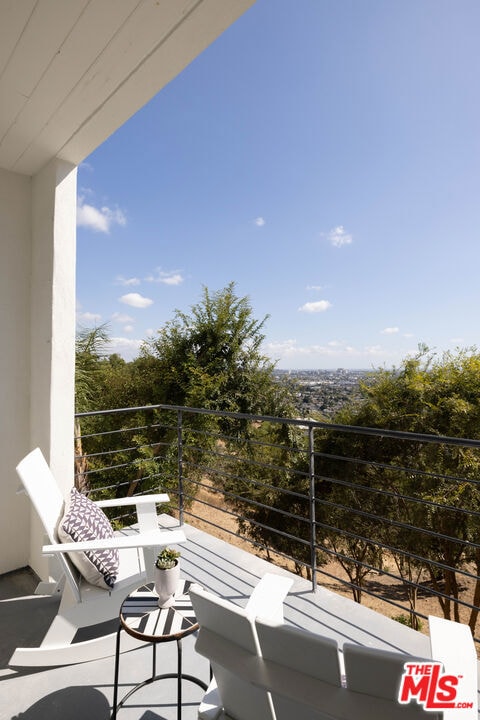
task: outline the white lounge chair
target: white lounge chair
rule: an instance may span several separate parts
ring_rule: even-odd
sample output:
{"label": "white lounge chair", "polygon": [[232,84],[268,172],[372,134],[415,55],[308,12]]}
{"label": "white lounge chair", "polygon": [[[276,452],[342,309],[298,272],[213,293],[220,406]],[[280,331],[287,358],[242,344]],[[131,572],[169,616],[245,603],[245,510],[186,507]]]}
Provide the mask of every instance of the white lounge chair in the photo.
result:
{"label": "white lounge chair", "polygon": [[[116,500],[99,501],[96,505],[102,507],[136,505],[139,529],[122,531],[109,539],[70,543],[58,542],[57,526],[64,512],[64,500],[57,483],[41,452],[38,448],[27,455],[17,466],[17,472],[28,495],[42,523],[49,543],[42,548],[43,553],[56,557],[60,563],[61,577],[56,583],[41,583],[37,590],[39,594],[62,593],[58,614],[54,619],[40,647],[34,648],[17,648],[9,661],[11,666],[56,666],[89,661],[114,654],[116,632],[77,642],[81,629],[90,626],[91,634],[95,636],[95,629],[91,627],[115,618],[118,614],[121,603],[131,590],[145,582],[153,568],[154,557],[159,547],[185,542],[186,538],[182,530],[160,528],[155,504],[168,502],[168,495],[162,494],[135,497]],[[119,552],[119,565],[117,579],[111,591],[85,582],[72,563],[69,553],[116,548]],[[138,646],[132,637],[131,645],[124,644],[123,650]]]}
{"label": "white lounge chair", "polygon": [[[218,687],[212,694],[206,693],[198,714],[200,720],[328,720],[439,720],[439,716],[426,711],[416,703],[402,706],[397,700],[405,662],[421,662],[426,659],[376,648],[347,644],[343,645],[344,671],[342,676],[341,654],[335,640],[283,623],[281,615],[281,607],[285,593],[271,594],[271,602],[243,609],[195,586],[191,591],[192,602],[200,625],[196,651],[209,659]],[[265,599],[269,597],[267,576],[263,595]],[[264,617],[252,618],[257,611]]]}
{"label": "white lounge chair", "polygon": [[242,608],[195,585],[189,591],[200,629],[195,647],[197,652],[209,658],[213,673],[213,679],[198,710],[198,717],[202,720],[218,720],[231,717],[235,720],[275,720],[270,694],[264,690],[253,685],[247,667],[251,670],[258,657],[258,644],[253,620],[258,614],[267,615],[276,622],[283,623],[283,602],[293,582],[289,577],[268,573],[261,578],[254,589],[246,605]]}

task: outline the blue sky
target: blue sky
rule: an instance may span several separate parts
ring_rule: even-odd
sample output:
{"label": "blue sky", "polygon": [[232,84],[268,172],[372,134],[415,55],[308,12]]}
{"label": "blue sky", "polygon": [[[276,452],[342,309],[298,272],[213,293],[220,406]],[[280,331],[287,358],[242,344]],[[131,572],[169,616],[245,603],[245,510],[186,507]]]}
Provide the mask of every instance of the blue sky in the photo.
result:
{"label": "blue sky", "polygon": [[108,322],[112,350],[132,360],[141,342],[171,319],[176,308],[186,311],[200,300],[204,285],[214,292],[234,280],[239,296],[249,296],[256,319],[268,315],[264,351],[283,368],[367,368],[397,365],[422,342],[439,351],[480,344],[480,267],[480,3],[476,0],[260,0],[179,76],[81,165],[78,176],[77,291],[79,325],[89,327]]}

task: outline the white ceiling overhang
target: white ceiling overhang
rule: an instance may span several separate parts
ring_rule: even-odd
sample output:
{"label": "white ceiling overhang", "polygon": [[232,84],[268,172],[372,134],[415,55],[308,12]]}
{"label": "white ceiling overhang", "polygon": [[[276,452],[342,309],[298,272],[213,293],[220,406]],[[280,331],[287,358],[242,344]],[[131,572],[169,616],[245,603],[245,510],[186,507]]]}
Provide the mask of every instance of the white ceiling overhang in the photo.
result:
{"label": "white ceiling overhang", "polygon": [[254,4],[255,0],[0,0],[0,167],[32,176],[54,156],[78,164],[158,92],[245,11]]}

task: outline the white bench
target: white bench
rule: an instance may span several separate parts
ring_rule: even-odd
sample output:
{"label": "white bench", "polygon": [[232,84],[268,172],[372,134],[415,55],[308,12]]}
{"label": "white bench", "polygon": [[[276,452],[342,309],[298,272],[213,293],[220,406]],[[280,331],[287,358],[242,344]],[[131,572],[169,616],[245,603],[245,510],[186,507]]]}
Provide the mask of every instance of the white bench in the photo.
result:
{"label": "white bench", "polygon": [[[398,693],[405,662],[431,660],[431,657],[420,657],[346,642],[341,652],[335,639],[281,623],[278,618],[266,618],[267,612],[255,618],[245,610],[196,586],[190,593],[200,627],[196,651],[210,660],[218,688],[207,693],[198,715],[203,720],[320,720],[415,720],[422,718],[432,720],[442,716],[425,710],[415,702],[405,706],[398,703]],[[473,641],[460,625],[441,620],[457,631],[456,638],[468,648],[471,665],[475,666]],[[470,715],[462,715],[466,720],[478,716],[475,708]],[[443,637],[443,627],[437,626],[436,636]]]}

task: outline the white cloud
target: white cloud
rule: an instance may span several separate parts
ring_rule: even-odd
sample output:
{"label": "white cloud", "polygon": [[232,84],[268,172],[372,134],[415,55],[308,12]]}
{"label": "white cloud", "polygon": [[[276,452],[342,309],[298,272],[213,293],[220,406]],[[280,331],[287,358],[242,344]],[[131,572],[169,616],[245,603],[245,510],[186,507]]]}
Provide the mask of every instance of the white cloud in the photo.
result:
{"label": "white cloud", "polygon": [[315,313],[325,312],[327,310],[331,307],[331,303],[327,300],[321,300],[314,302],[308,302],[299,308],[298,309],[300,312]]}
{"label": "white cloud", "polygon": [[115,283],[124,286],[135,286],[140,285],[141,281],[140,279],[135,277],[129,278],[125,278],[122,276],[117,276]]}
{"label": "white cloud", "polygon": [[291,367],[317,367],[323,363],[333,366],[365,367],[369,366],[373,363],[384,360],[392,355],[379,345],[366,346],[358,348],[343,341],[330,341],[323,345],[299,345],[295,339],[289,339],[284,341],[266,343],[265,348],[268,355],[282,364]]}
{"label": "white cloud", "polygon": [[112,320],[119,323],[130,323],[135,322],[133,318],[127,314],[121,313],[114,313],[112,316]]}
{"label": "white cloud", "polygon": [[258,227],[263,227],[266,223],[265,219],[262,217],[260,216],[254,219],[254,224]]}
{"label": "white cloud", "polygon": [[77,226],[85,227],[94,231],[109,234],[112,225],[126,226],[126,217],[123,211],[118,208],[112,209],[107,206],[97,208],[90,204],[85,203],[84,196],[79,196],[77,206]]}
{"label": "white cloud", "polygon": [[181,284],[183,281],[183,277],[178,273],[174,273],[170,274],[164,274],[158,281],[167,285],[173,285],[175,286]]}
{"label": "white cloud", "polygon": [[77,312],[77,319],[78,321],[90,324],[99,324],[102,319],[100,314],[88,312]]}
{"label": "white cloud", "polygon": [[116,353],[123,357],[126,361],[130,361],[137,357],[141,346],[143,342],[143,340],[121,337],[111,337],[107,353],[112,354]]}
{"label": "white cloud", "polygon": [[344,225],[341,225],[331,229],[327,235],[329,242],[335,247],[340,247],[351,244],[353,241],[353,236],[345,231]]}
{"label": "white cloud", "polygon": [[164,284],[172,286],[176,286],[181,284],[184,280],[182,275],[178,270],[172,271],[163,271],[158,267],[156,275],[151,275],[144,279],[148,282],[151,282]]}
{"label": "white cloud", "polygon": [[382,330],[381,333],[384,334],[388,335],[395,334],[399,333],[399,328],[395,326],[393,327],[387,327]]}
{"label": "white cloud", "polygon": [[129,333],[133,332],[134,328],[134,326],[132,325],[125,325],[123,329],[125,331],[123,332]]}
{"label": "white cloud", "polygon": [[145,297],[138,293],[130,293],[120,297],[119,301],[127,305],[137,308],[145,308],[153,304],[153,300]]}
{"label": "white cloud", "polygon": [[323,289],[322,286],[318,285],[309,285],[306,287],[307,291],[319,291]]}
{"label": "white cloud", "polygon": [[379,345],[375,345],[373,346],[366,346],[364,350],[364,354],[367,356],[374,356],[372,357],[382,356],[386,354],[384,349]]}

